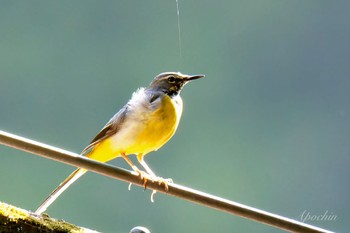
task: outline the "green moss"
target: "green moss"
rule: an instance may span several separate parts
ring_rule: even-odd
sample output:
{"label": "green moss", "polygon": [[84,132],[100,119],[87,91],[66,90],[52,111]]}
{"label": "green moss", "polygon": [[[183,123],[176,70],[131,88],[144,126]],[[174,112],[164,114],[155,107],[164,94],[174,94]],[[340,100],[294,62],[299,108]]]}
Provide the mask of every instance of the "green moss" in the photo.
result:
{"label": "green moss", "polygon": [[0,202],[0,232],[55,232],[62,232],[60,233],[70,232],[74,233],[97,232],[91,230],[82,228],[66,222],[61,220],[54,219],[45,214],[39,216],[31,212],[9,205],[5,203]]}

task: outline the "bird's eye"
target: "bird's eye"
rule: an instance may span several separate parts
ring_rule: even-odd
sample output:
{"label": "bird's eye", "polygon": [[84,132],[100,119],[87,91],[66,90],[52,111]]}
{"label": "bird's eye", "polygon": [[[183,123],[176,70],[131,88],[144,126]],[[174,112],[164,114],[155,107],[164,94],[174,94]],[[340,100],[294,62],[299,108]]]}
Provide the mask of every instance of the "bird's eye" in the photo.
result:
{"label": "bird's eye", "polygon": [[175,77],[171,76],[169,77],[168,78],[168,82],[171,83],[175,83]]}

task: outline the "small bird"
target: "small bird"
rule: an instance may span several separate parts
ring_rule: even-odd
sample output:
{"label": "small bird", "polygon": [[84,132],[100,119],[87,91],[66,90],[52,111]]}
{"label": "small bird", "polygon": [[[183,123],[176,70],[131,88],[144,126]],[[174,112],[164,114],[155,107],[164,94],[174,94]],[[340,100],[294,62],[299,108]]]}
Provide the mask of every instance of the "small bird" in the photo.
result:
{"label": "small bird", "polygon": [[[126,105],[115,114],[98,134],[93,139],[87,147],[80,153],[90,158],[102,162],[106,162],[118,157],[124,158],[134,171],[138,173],[141,179],[143,179],[145,188],[147,181],[145,174],[149,175],[154,181],[164,184],[167,190],[167,182],[164,178],[157,177],[144,160],[144,156],[150,152],[155,151],[162,147],[174,134],[178,126],[182,114],[183,106],[182,100],[179,93],[186,83],[204,77],[204,75],[187,75],[176,72],[165,72],[156,76],[147,88],[140,88],[134,92],[131,98]],[[88,171],[86,169],[78,168],[67,177],[46,199],[35,212],[37,214],[42,214],[70,185]],[[135,154],[139,162],[146,171],[139,170],[127,156]]]}

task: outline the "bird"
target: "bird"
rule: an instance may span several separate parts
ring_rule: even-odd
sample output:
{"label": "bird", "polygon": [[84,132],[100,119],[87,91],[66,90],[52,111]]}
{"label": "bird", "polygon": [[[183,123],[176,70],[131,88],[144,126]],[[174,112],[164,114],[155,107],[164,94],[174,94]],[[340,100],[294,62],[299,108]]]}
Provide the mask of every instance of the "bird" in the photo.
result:
{"label": "bird", "polygon": [[[167,190],[167,180],[156,176],[144,160],[144,156],[153,151],[156,151],[172,138],[177,129],[183,110],[183,102],[180,93],[184,86],[191,81],[206,77],[203,75],[188,75],[177,72],[165,72],[156,76],[146,88],[139,88],[133,93],[131,98],[108,122],[80,154],[87,157],[104,163],[121,156],[140,177],[144,182],[144,187],[146,188],[147,181],[146,174],[154,181],[165,184],[164,185]],[[88,171],[82,168],[77,168],[50,194],[38,208],[35,213],[39,215],[43,213],[67,188]],[[140,170],[128,157],[130,155],[136,155],[137,161],[141,164],[145,171]]]}

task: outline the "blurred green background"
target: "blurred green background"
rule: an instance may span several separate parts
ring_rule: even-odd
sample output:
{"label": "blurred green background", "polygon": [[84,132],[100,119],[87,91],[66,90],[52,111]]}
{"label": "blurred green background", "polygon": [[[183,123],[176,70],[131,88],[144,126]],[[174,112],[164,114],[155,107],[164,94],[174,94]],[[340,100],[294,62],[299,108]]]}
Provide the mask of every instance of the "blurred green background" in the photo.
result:
{"label": "blurred green background", "polygon": [[[207,78],[190,84],[183,89],[184,113],[177,133],[162,149],[147,156],[146,160],[158,175],[173,178],[175,182],[258,208],[298,220],[305,210],[314,216],[327,212],[338,217],[332,221],[308,221],[308,223],[340,232],[346,232],[350,215],[350,164],[350,106],[350,26],[350,1],[302,0],[208,1],[180,0],[180,11],[182,54],[180,58],[175,0],[141,1],[1,1],[0,14],[0,129],[76,152],[81,151],[114,113],[124,105],[136,88],[147,85],[158,72],[179,71],[192,74],[203,73]],[[150,192],[134,186],[128,191],[128,184],[89,172],[66,191],[47,211],[52,217],[61,218],[79,225],[104,232],[128,232],[133,226],[142,225],[155,232],[283,232],[277,229],[168,196],[157,194],[155,203],[150,203]],[[0,200],[26,209],[35,210],[47,195],[72,171],[72,167],[0,145]],[[116,159],[110,163],[130,169],[122,159]]]}

